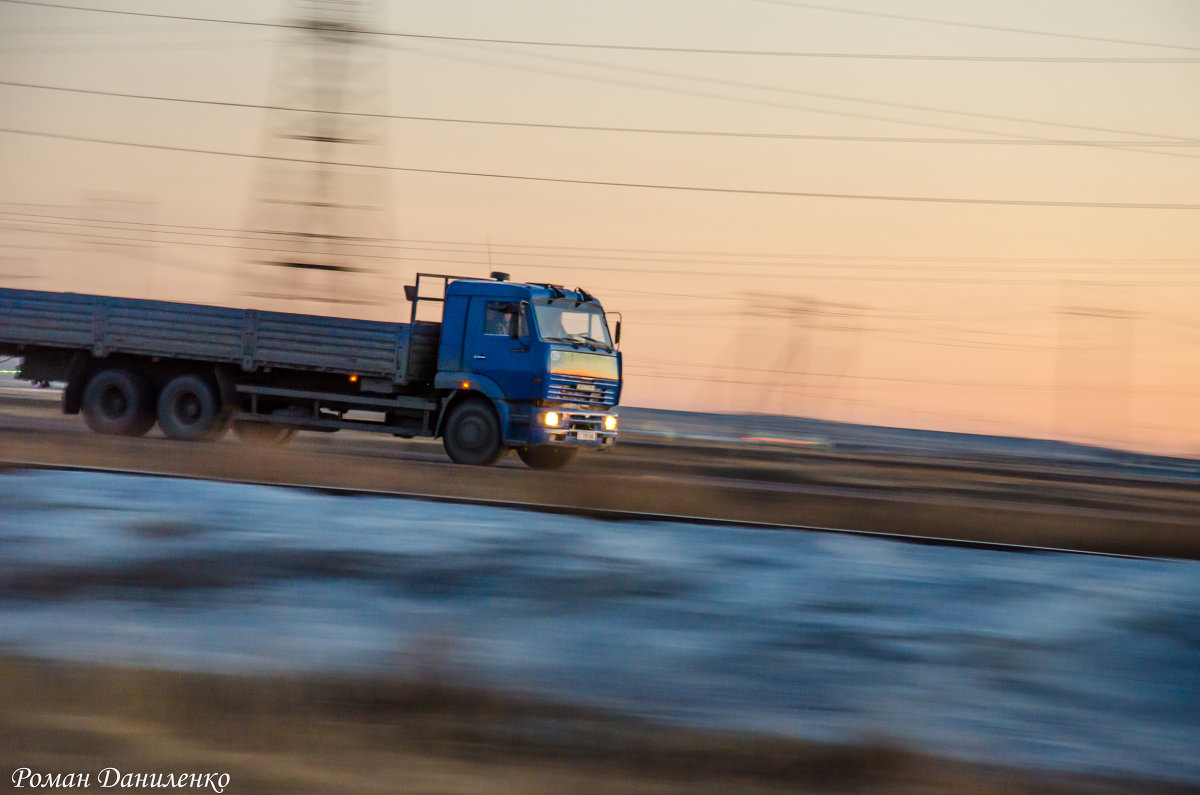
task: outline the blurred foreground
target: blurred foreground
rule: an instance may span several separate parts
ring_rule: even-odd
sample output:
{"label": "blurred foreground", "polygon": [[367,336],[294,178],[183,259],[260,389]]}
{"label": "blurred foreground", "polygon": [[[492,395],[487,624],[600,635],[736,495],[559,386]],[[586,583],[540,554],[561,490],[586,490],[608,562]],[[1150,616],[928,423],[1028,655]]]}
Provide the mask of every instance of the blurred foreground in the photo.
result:
{"label": "blurred foreground", "polygon": [[227,793],[566,793],[767,793],[798,792],[893,793],[941,791],[971,794],[1055,793],[1184,793],[1191,788],[1158,783],[1018,770],[948,761],[886,745],[831,745],[776,738],[670,729],[620,719],[607,713],[427,682],[343,677],[240,677],[68,664],[0,657],[0,774],[7,783],[18,766],[44,772],[87,771],[96,787],[96,772],[113,765],[123,772],[193,771],[229,774]]}
{"label": "blurred foreground", "polygon": [[[248,675],[328,675],[429,682],[594,706],[631,721],[859,745],[897,746],[982,763],[1200,783],[1193,741],[1199,731],[1200,584],[1195,563],[934,546],[881,539],[636,520],[615,521],[493,507],[104,473],[13,471],[1,476],[0,644],[29,656]],[[559,729],[542,726],[558,743]]]}
{"label": "blurred foreground", "polygon": [[[0,391],[0,647],[21,657],[0,658],[0,774],[22,766],[46,772],[192,769],[232,773],[231,791],[686,792],[729,791],[1183,792],[1200,784],[1194,745],[1200,730],[1200,580],[1190,559],[1200,559],[1200,463],[1052,443],[733,417],[698,427],[693,417],[625,411],[625,443],[558,473],[534,472],[511,460],[488,470],[450,465],[438,444],[352,433],[304,434],[286,449],[252,450],[232,440],[207,445],[96,436],[58,410],[55,391],[17,387]],[[1139,560],[926,545],[840,535],[755,530],[661,521],[666,514],[1173,557],[1184,560]],[[129,470],[316,488],[294,489],[127,475],[22,469],[21,464]],[[567,515],[458,504],[462,499],[561,506]],[[389,498],[402,493],[435,496],[438,502]],[[323,487],[356,490],[357,496],[322,494]]]}

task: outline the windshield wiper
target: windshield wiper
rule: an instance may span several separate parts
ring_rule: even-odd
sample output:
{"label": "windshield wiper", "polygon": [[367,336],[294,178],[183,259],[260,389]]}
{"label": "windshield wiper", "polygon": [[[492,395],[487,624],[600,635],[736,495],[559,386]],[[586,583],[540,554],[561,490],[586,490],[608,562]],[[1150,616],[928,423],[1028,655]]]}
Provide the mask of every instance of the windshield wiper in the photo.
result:
{"label": "windshield wiper", "polygon": [[562,342],[575,346],[584,345],[594,350],[597,346],[605,349],[611,351],[613,348],[602,341],[586,335],[573,334],[566,337],[542,337],[543,341],[552,342]]}
{"label": "windshield wiper", "polygon": [[583,339],[596,344],[599,346],[611,351],[612,349],[611,345],[608,344],[601,340],[595,338],[588,335],[580,335]]}
{"label": "windshield wiper", "polygon": [[576,348],[577,348],[581,345],[586,345],[587,343],[573,336],[569,337],[542,337],[543,341],[552,342],[560,342],[569,344]]}

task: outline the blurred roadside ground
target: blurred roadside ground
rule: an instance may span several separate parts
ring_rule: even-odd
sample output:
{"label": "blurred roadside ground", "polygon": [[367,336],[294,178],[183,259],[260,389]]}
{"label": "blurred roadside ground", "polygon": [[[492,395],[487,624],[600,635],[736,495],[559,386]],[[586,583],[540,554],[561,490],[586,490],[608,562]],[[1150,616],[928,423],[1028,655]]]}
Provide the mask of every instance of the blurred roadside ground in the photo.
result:
{"label": "blurred roadside ground", "polygon": [[90,773],[94,785],[101,770],[114,767],[124,775],[197,773],[229,776],[224,793],[613,793],[901,793],[954,792],[969,795],[1120,793],[1170,794],[1194,791],[1181,785],[969,764],[908,751],[892,742],[837,745],[761,736],[674,729],[626,720],[602,712],[455,687],[435,680],[407,682],[360,678],[226,676],[31,660],[0,656],[0,775],[10,784],[21,767],[38,774]]}

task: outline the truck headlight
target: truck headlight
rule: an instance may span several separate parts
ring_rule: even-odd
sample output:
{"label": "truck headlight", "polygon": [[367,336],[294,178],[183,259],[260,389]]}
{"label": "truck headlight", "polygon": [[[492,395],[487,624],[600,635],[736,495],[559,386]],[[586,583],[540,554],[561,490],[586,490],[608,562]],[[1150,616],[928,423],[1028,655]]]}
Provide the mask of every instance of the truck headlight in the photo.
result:
{"label": "truck headlight", "polygon": [[607,415],[604,419],[604,429],[607,431],[615,431],[617,427],[617,416],[613,415]]}
{"label": "truck headlight", "polygon": [[560,415],[556,412],[546,412],[542,418],[544,425],[551,427],[557,427],[560,422]]}

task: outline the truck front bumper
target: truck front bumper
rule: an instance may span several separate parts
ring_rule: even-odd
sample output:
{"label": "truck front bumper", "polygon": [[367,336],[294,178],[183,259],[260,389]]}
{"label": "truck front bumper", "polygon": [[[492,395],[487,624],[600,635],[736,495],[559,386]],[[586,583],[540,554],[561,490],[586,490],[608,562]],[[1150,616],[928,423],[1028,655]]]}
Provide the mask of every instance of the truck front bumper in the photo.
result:
{"label": "truck front bumper", "polygon": [[[615,426],[610,430],[606,429],[606,417],[616,417],[615,412],[559,409],[537,409],[530,419],[529,446],[545,444],[576,446],[596,448],[608,448],[615,444],[618,432]],[[547,424],[546,414],[555,414],[558,420],[556,424]]]}

